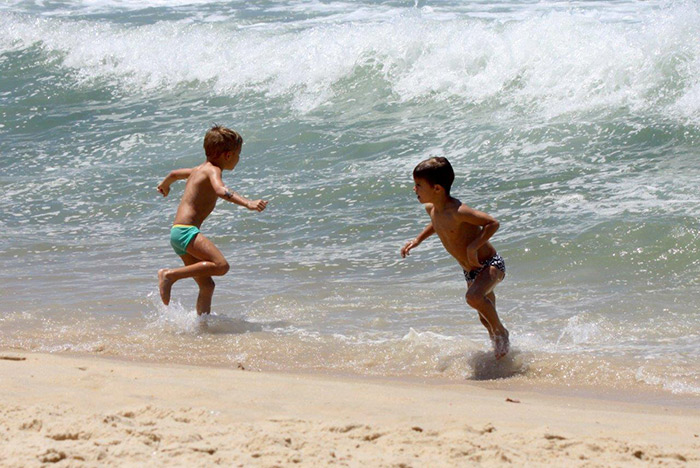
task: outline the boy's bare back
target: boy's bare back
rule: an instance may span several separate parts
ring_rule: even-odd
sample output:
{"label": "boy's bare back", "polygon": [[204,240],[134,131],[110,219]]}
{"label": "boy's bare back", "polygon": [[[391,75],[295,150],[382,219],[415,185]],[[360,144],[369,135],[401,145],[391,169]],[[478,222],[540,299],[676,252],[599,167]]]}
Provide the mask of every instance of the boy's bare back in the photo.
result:
{"label": "boy's bare back", "polygon": [[211,182],[211,177],[216,177],[221,178],[221,169],[208,162],[206,162],[192,169],[186,183],[183,195],[176,214],[174,223],[177,224],[201,226],[202,222],[206,219],[213,210],[219,197],[218,196]]}

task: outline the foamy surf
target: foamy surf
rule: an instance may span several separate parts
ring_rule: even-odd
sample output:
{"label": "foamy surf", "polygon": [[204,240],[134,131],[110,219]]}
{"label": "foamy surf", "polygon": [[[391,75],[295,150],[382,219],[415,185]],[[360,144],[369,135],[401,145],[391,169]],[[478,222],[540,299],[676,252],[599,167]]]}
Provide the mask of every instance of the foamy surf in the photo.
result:
{"label": "foamy surf", "polygon": [[491,21],[475,18],[444,18],[424,10],[399,10],[384,17],[351,17],[323,23],[265,22],[253,28],[238,28],[233,18],[212,23],[164,21],[143,25],[65,19],[61,16],[37,18],[24,14],[5,13],[0,22],[7,34],[0,40],[2,52],[39,50],[49,64],[64,70],[79,87],[112,85],[128,93],[172,92],[201,87],[223,96],[260,95],[289,102],[295,110],[306,113],[328,106],[367,105],[354,90],[372,89],[374,95],[390,103],[457,100],[463,106],[489,106],[496,114],[521,115],[547,120],[573,114],[629,109],[635,116],[657,115],[675,122],[698,125],[700,114],[698,54],[700,12],[691,2],[662,9],[645,11],[632,21],[613,21],[575,10],[542,12],[520,20]]}

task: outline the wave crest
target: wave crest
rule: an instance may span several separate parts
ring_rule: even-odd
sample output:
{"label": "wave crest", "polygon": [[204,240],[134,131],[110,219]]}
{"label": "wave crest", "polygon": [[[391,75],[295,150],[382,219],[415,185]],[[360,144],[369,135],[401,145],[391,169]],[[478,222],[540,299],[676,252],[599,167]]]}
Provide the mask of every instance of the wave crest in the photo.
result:
{"label": "wave crest", "polygon": [[25,15],[7,14],[0,21],[7,34],[0,41],[2,53],[39,45],[48,56],[60,56],[60,65],[72,71],[79,82],[109,82],[132,92],[173,91],[185,86],[203,86],[212,93],[233,96],[250,92],[285,101],[298,110],[310,111],[335,101],[348,102],[369,91],[376,98],[390,102],[457,100],[464,104],[552,118],[573,112],[626,109],[641,114],[649,112],[696,123],[700,122],[700,28],[700,6],[684,4],[647,13],[635,22],[609,22],[576,12],[556,12],[505,23],[471,18],[441,20],[417,10],[373,22],[368,19],[344,23],[269,23],[261,27],[242,28],[232,22],[202,23],[167,21],[135,26],[51,18],[34,19]]}

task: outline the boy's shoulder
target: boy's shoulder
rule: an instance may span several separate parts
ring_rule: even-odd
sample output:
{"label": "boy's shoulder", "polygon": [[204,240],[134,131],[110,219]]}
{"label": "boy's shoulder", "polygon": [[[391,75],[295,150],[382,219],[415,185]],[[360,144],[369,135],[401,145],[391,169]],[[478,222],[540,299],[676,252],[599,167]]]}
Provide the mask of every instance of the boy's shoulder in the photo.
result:
{"label": "boy's shoulder", "polygon": [[460,200],[456,198],[453,198],[453,209],[455,214],[460,218],[465,219],[469,219],[474,216],[474,214],[478,211],[473,208]]}
{"label": "boy's shoulder", "polygon": [[207,160],[195,167],[194,169],[199,170],[211,170],[218,169],[218,167],[213,164],[208,160]]}
{"label": "boy's shoulder", "polygon": [[455,199],[457,208],[456,209],[461,212],[464,212],[472,209],[470,206],[458,199]]}
{"label": "boy's shoulder", "polygon": [[471,209],[468,205],[464,203],[459,199],[455,197],[450,197],[449,202],[445,204],[446,209],[457,213],[461,213],[466,210],[470,210]]}
{"label": "boy's shoulder", "polygon": [[207,176],[211,174],[220,174],[222,169],[212,164],[208,161],[205,162],[193,168],[193,174],[198,173],[196,174],[201,174]]}
{"label": "boy's shoulder", "polygon": [[457,209],[457,212],[461,215],[468,215],[466,216],[472,215],[477,211],[476,209],[460,201],[459,200],[459,205]]}

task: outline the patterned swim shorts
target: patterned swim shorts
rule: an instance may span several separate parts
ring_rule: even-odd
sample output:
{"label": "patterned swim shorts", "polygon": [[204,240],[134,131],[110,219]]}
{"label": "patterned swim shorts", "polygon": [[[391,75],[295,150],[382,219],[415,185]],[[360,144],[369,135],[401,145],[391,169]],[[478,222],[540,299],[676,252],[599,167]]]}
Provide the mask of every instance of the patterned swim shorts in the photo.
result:
{"label": "patterned swim shorts", "polygon": [[469,271],[463,269],[464,276],[467,283],[472,283],[477,277],[481,271],[488,267],[493,266],[497,268],[505,274],[506,270],[505,263],[503,259],[500,255],[496,254],[494,256],[482,263],[483,266]]}

